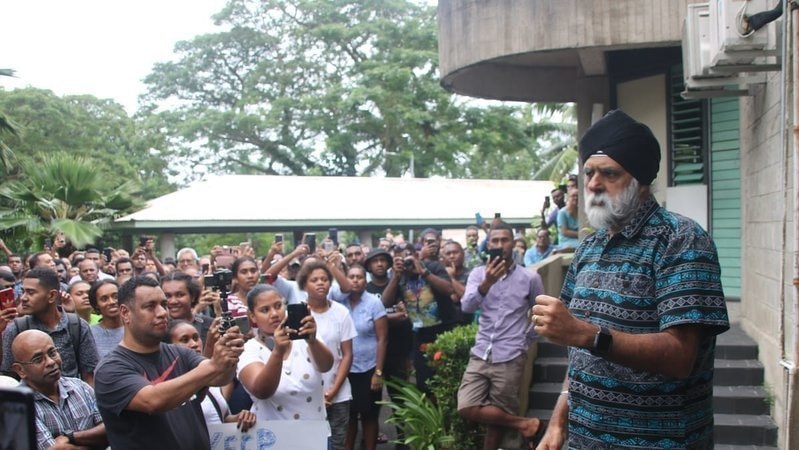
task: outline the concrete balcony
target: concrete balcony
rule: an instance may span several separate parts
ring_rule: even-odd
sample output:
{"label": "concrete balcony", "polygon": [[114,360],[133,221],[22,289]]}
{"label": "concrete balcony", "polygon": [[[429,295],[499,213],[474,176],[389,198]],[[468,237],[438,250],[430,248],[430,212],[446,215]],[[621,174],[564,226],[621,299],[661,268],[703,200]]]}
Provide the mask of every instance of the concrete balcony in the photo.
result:
{"label": "concrete balcony", "polygon": [[701,2],[693,0],[439,0],[438,11],[440,64],[443,86],[448,90],[468,96],[504,100],[551,102],[601,101],[606,97],[607,51],[680,46],[682,24],[688,4]]}

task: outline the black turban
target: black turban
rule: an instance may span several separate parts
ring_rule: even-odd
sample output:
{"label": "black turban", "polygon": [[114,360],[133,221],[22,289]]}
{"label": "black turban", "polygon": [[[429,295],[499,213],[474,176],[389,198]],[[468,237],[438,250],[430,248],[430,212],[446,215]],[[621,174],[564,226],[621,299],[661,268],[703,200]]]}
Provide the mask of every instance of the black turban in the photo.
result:
{"label": "black turban", "polygon": [[591,156],[597,154],[603,154],[611,158],[619,164],[643,185],[651,185],[656,176],[659,169],[661,155],[659,144],[649,127],[633,119],[621,110],[612,110],[588,129],[580,141],[579,147],[580,157],[583,164]]}

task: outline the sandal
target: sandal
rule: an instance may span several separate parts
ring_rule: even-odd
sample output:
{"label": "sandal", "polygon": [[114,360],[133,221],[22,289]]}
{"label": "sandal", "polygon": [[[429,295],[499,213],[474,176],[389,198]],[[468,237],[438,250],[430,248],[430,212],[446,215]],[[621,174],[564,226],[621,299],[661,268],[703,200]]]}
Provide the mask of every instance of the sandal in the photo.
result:
{"label": "sandal", "polygon": [[530,450],[534,450],[538,445],[542,439],[546,431],[548,424],[548,420],[539,419],[539,426],[536,432],[533,436],[525,438],[526,448]]}

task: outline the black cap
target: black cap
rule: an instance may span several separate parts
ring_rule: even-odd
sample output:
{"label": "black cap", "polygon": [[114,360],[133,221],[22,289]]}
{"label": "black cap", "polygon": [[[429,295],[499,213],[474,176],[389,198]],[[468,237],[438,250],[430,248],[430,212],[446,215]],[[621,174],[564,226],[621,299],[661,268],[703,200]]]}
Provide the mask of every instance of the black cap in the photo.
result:
{"label": "black cap", "polygon": [[380,256],[385,256],[390,264],[393,258],[391,254],[387,251],[380,248],[376,248],[369,252],[368,256],[364,259],[364,265],[367,271],[369,271],[369,265],[372,260]]}
{"label": "black cap", "polygon": [[658,173],[661,155],[659,143],[648,126],[635,120],[621,110],[612,110],[588,129],[580,141],[579,148],[581,163],[585,163],[588,158],[594,155],[606,155],[619,164],[643,185],[651,185]]}

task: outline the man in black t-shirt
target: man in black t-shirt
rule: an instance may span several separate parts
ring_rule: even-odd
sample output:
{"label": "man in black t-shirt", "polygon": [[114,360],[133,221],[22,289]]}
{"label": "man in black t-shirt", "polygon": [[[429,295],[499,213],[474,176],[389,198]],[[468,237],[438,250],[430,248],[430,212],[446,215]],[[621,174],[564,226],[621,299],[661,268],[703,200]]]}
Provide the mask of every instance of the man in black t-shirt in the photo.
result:
{"label": "man in black t-shirt", "polygon": [[212,359],[206,359],[187,348],[161,343],[166,335],[168,318],[166,297],[158,282],[148,277],[134,277],[123,284],[118,293],[120,313],[125,330],[123,339],[119,346],[105,357],[96,372],[95,386],[98,408],[103,418],[110,443],[113,450],[136,449],[211,449],[200,404],[207,386],[221,386],[232,381],[238,359],[243,349],[243,339],[237,327],[230,328],[215,344]]}

